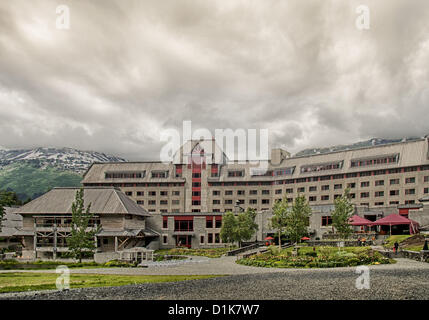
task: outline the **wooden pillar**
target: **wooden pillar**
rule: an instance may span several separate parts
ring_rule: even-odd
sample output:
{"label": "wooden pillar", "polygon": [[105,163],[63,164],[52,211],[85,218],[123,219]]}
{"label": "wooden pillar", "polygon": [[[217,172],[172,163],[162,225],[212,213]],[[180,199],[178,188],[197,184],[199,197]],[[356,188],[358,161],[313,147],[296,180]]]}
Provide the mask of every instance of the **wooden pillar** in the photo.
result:
{"label": "wooden pillar", "polygon": [[53,246],[53,258],[55,261],[57,254],[57,226],[55,222],[53,230],[54,235]]}
{"label": "wooden pillar", "polygon": [[115,243],[114,246],[115,244],[115,252],[118,252],[118,238],[116,235],[114,239]]}

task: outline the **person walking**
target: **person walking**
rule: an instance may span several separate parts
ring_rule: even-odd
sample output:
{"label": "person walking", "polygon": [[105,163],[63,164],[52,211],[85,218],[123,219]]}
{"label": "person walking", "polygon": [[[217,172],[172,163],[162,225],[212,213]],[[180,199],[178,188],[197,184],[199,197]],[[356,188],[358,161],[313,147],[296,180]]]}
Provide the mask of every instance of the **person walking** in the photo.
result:
{"label": "person walking", "polygon": [[394,243],[394,249],[396,255],[398,252],[399,245],[397,241]]}

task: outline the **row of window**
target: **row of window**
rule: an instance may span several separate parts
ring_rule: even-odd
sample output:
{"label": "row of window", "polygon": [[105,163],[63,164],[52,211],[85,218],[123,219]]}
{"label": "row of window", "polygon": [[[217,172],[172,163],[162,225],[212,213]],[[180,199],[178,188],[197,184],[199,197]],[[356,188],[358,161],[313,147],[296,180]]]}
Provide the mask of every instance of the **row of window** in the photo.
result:
{"label": "row of window", "polygon": [[[145,178],[146,174],[146,171],[132,172],[126,171],[122,171],[124,172],[105,172],[105,178],[108,179],[134,179]],[[164,170],[160,171],[156,170],[158,171],[151,171],[151,178],[168,178],[169,174],[169,170]]]}
{"label": "row of window", "polygon": [[[136,191],[135,193],[137,197],[143,196],[145,195],[145,191]],[[174,196],[180,196],[180,191],[176,190],[172,191],[171,190],[171,195]],[[154,191],[147,191],[147,195],[150,196],[156,196],[158,192]],[[166,191],[160,191],[159,194],[161,196],[168,196],[170,192]],[[124,193],[128,196],[133,196],[133,191],[127,191]]]}

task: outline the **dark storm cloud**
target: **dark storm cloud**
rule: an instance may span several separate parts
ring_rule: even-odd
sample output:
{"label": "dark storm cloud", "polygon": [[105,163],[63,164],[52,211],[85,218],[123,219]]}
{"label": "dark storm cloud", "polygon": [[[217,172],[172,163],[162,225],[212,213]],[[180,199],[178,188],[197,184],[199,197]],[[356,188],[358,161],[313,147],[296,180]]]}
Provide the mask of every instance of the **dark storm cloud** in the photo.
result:
{"label": "dark storm cloud", "polygon": [[424,0],[365,1],[371,11],[370,30],[360,31],[355,27],[356,9],[361,1],[268,1],[143,1],[77,0],[60,2],[70,6],[71,29],[67,31],[55,29],[57,0],[30,1],[19,0],[0,2],[0,146],[11,148],[41,146],[67,146],[113,153],[132,159],[157,159],[163,143],[159,138],[160,131],[167,128],[181,129],[183,120],[192,120],[193,129],[206,128],[213,132],[217,128],[269,128],[271,145],[281,146],[295,152],[303,148],[353,142],[372,137],[396,137],[427,134],[429,115],[429,3]]}

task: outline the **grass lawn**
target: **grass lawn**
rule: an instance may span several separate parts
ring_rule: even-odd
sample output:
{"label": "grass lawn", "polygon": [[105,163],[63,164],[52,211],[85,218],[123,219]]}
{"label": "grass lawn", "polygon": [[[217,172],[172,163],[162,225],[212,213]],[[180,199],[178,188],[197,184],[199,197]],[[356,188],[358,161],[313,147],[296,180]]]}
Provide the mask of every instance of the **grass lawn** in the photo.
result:
{"label": "grass lawn", "polygon": [[405,240],[411,237],[411,235],[392,235],[385,239],[385,244],[384,242],[383,246],[390,249],[394,246],[394,244],[397,240],[398,244],[399,244]]}
{"label": "grass lawn", "polygon": [[[111,275],[89,274],[70,274],[70,288],[102,287],[113,286],[119,286],[133,284],[182,281],[198,279],[204,279],[218,277],[218,275],[134,275]],[[56,280],[59,275],[58,274],[36,273],[0,273],[0,293],[26,291],[45,290],[56,289]]]}
{"label": "grass lawn", "polygon": [[155,254],[164,255],[183,255],[198,256],[202,256],[212,258],[218,258],[220,257],[227,252],[235,248],[235,247],[230,248],[228,247],[226,248],[221,248],[199,249],[178,248],[170,249],[163,249],[155,251]]}
{"label": "grass lawn", "polygon": [[104,268],[127,267],[136,267],[135,264],[120,262],[114,260],[101,264],[94,262],[84,262],[80,263],[55,261],[50,260],[48,261],[37,261],[25,262],[14,260],[5,260],[0,262],[0,270],[15,270],[20,269],[33,270],[52,269],[56,269],[60,265],[64,265],[70,268]]}

